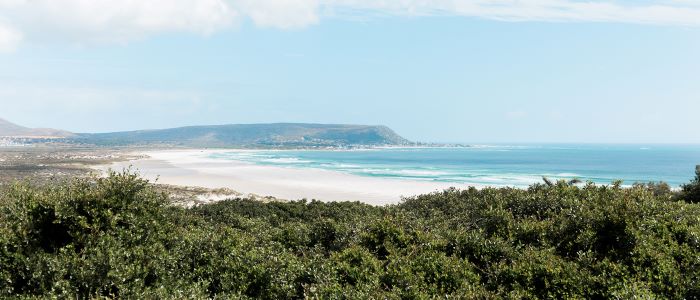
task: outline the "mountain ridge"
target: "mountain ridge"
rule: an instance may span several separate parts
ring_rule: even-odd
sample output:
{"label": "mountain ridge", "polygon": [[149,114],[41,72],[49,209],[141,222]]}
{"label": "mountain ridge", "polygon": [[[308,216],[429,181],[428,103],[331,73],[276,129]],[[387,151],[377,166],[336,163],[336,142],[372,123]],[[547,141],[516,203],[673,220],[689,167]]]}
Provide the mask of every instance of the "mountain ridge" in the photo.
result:
{"label": "mountain ridge", "polygon": [[204,147],[327,147],[395,145],[405,145],[413,143],[396,133],[387,126],[379,125],[360,125],[305,123],[272,123],[250,124],[197,125],[172,128],[109,132],[103,133],[73,133],[63,130],[47,128],[29,128],[15,124],[0,118],[0,138],[61,139],[68,143],[102,146],[171,146]]}
{"label": "mountain ridge", "polygon": [[63,130],[48,128],[30,128],[18,125],[1,118],[0,119],[0,137],[23,138],[65,138],[74,136],[74,134],[70,132]]}
{"label": "mountain ridge", "polygon": [[363,145],[405,145],[411,142],[397,134],[387,126],[379,125],[357,125],[335,124],[301,123],[265,123],[261,124],[234,124],[189,126],[173,128],[140,130],[102,133],[79,133],[72,139],[78,142],[99,145],[127,146],[132,145],[165,145],[199,147],[261,146],[266,147],[329,147]]}

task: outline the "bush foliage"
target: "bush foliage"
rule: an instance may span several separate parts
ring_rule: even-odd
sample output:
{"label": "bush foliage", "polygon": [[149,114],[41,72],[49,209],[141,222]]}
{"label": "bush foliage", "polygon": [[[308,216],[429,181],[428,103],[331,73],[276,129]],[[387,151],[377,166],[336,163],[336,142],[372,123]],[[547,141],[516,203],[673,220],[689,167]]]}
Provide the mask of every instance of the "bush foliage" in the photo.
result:
{"label": "bush foliage", "polygon": [[451,190],[408,198],[398,205],[377,207],[359,203],[306,201],[264,203],[242,199],[230,200],[186,209],[169,205],[167,195],[155,192],[150,183],[127,171],[96,180],[76,180],[43,188],[19,183],[0,193],[0,297],[41,298],[157,298],[296,299],[307,298],[336,299],[527,298],[583,298],[700,299],[700,205],[690,196],[698,181],[690,183],[679,198],[668,189],[656,184],[631,187],[584,185],[563,182],[534,185],[527,189],[498,188]]}
{"label": "bush foliage", "polygon": [[689,184],[683,185],[681,193],[681,198],[688,202],[696,203],[700,203],[700,165],[697,165],[695,172],[696,176]]}

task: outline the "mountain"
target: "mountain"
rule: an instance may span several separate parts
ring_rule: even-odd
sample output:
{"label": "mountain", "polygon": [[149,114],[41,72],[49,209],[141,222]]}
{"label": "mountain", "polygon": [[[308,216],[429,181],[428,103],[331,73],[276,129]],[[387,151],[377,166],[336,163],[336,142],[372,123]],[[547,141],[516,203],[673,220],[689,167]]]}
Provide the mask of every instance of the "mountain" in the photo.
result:
{"label": "mountain", "polygon": [[9,137],[32,138],[64,138],[73,136],[73,134],[67,131],[47,128],[29,128],[14,124],[10,122],[0,118],[0,137]]}
{"label": "mountain", "polygon": [[290,123],[276,123],[274,124],[250,124],[203,126],[195,126],[156,130],[145,130],[122,132],[87,134],[80,134],[73,139],[77,142],[89,144],[108,146],[146,145],[164,145],[198,147],[228,147],[241,146],[264,147],[328,147],[362,145],[402,145],[411,143],[386,126],[310,124]]}

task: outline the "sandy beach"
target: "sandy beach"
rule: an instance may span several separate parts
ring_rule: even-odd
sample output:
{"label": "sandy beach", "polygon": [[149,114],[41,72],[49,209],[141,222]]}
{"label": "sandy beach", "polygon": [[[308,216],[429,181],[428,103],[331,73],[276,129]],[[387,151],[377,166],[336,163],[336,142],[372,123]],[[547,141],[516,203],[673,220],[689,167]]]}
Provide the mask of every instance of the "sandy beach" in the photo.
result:
{"label": "sandy beach", "polygon": [[[98,167],[102,171],[112,169],[117,171],[130,167],[149,180],[157,180],[158,183],[184,186],[194,186],[208,188],[228,188],[244,194],[253,194],[291,200],[304,199],[315,199],[323,201],[359,201],[375,205],[399,203],[403,197],[433,192],[450,188],[454,184],[424,181],[367,177],[326,170],[263,166],[241,161],[214,159],[207,157],[211,154],[222,150],[167,150],[142,152],[137,154],[146,158],[114,163]],[[463,189],[467,186],[457,186]]]}

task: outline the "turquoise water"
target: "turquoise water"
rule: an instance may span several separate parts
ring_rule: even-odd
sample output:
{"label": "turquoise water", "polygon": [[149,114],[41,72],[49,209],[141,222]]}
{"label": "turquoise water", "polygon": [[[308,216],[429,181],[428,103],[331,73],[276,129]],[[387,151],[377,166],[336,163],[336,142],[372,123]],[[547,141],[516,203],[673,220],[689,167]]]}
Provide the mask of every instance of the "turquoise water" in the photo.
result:
{"label": "turquoise water", "polygon": [[523,187],[542,180],[542,175],[554,179],[569,179],[574,178],[606,184],[618,179],[629,185],[636,182],[664,181],[676,187],[691,180],[694,176],[695,165],[700,164],[700,145],[519,145],[515,146],[491,145],[465,148],[400,148],[342,151],[269,151],[221,152],[212,154],[211,158],[240,160],[257,164],[299,168],[314,168],[338,171],[363,176],[382,177],[499,186],[514,186]]}

